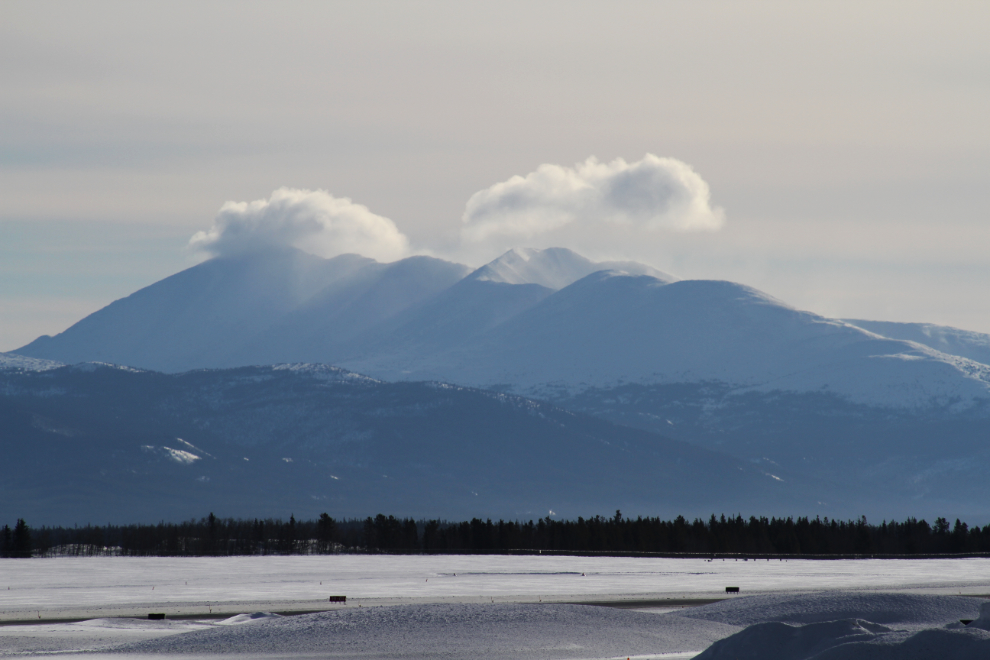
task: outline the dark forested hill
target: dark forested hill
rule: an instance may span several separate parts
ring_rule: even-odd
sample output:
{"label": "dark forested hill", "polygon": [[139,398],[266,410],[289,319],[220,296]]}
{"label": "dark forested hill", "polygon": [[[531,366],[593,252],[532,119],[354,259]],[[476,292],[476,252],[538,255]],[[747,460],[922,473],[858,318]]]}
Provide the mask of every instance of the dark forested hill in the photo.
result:
{"label": "dark forested hill", "polygon": [[575,516],[621,509],[629,513],[704,515],[713,511],[771,510],[795,513],[814,511],[821,496],[811,484],[799,484],[720,453],[515,396],[434,383],[385,383],[332,367],[299,365],[197,371],[173,375],[92,364],[35,372],[12,370],[0,372],[0,519],[26,518],[37,524],[178,521],[211,509],[222,516],[314,516],[326,511],[335,516],[363,516],[386,510],[403,516],[464,518],[479,515],[526,519],[548,515]]}

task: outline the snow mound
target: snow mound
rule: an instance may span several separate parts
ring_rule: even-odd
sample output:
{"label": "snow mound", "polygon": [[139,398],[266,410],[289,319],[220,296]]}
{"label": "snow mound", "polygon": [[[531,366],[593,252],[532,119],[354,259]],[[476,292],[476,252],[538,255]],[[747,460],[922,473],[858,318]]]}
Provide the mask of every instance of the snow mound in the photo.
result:
{"label": "snow mound", "polygon": [[[747,626],[744,630],[714,643],[697,660],[735,659],[786,660],[863,660],[870,659],[925,660],[935,657],[954,660],[965,660],[990,657],[990,633],[980,627],[984,624],[990,629],[990,603],[967,597],[872,593],[825,592],[797,596],[765,595],[739,598],[693,609],[677,616]],[[968,626],[960,626],[959,619],[973,619],[978,609],[980,617]]]}
{"label": "snow mound", "polygon": [[218,622],[217,625],[238,625],[266,620],[274,618],[281,618],[281,615],[269,612],[255,612],[253,613],[244,613],[236,615]]}
{"label": "snow mound", "polygon": [[897,627],[918,629],[945,625],[963,619],[976,619],[982,602],[972,597],[923,595],[890,593],[820,592],[812,594],[790,595],[757,595],[731,599],[685,611],[682,616],[740,626],[750,626],[772,622],[806,624],[840,620],[864,620]]}
{"label": "snow mound", "polygon": [[980,629],[990,631],[990,602],[981,603],[979,617],[970,623],[967,627],[975,629]]}
{"label": "snow mound", "polygon": [[755,625],[714,644],[695,659],[770,660],[927,660],[933,658],[948,660],[973,660],[990,657],[990,632],[969,629],[949,630],[930,629],[914,633],[895,631],[880,625],[860,620],[843,620],[797,626],[783,623],[767,623]]}
{"label": "snow mound", "polygon": [[890,628],[862,620],[851,619],[801,625],[773,622],[754,625],[728,638],[717,642],[699,656],[697,660],[722,659],[742,660],[748,658],[767,660],[802,660],[815,657],[822,651],[840,645],[854,642],[873,641],[882,634],[893,632]]}
{"label": "snow mound", "polygon": [[658,615],[603,607],[553,604],[430,604],[338,610],[306,615],[260,620],[251,625],[218,626],[211,629],[118,647],[114,652],[130,654],[155,654],[204,656],[242,654],[261,657],[303,654],[307,657],[474,658],[489,660],[520,658],[571,659],[654,655],[658,652],[699,652],[716,640],[737,631],[731,627],[674,617],[663,622]]}

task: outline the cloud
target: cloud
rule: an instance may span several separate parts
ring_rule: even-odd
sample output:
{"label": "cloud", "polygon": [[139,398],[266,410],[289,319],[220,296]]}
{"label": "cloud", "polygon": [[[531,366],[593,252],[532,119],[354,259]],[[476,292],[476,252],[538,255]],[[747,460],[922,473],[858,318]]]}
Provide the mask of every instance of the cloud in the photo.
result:
{"label": "cloud", "polygon": [[638,236],[666,232],[717,231],[724,223],[724,210],[710,205],[708,185],[690,166],[678,160],[648,155],[632,164],[620,158],[605,164],[592,157],[572,168],[546,163],[525,176],[516,176],[476,193],[469,199],[463,216],[462,241],[467,244],[498,244],[499,248],[525,242],[529,244],[554,243],[564,246],[574,242],[587,243],[606,233],[621,235],[628,241]]}
{"label": "cloud", "polygon": [[372,213],[366,206],[353,203],[349,198],[338,198],[322,190],[312,191],[279,187],[269,199],[250,202],[226,202],[221,208],[209,230],[198,232],[189,241],[189,248],[219,256],[241,254],[271,247],[295,247],[326,257],[352,252],[384,261],[392,261],[409,255],[409,241],[390,219]]}

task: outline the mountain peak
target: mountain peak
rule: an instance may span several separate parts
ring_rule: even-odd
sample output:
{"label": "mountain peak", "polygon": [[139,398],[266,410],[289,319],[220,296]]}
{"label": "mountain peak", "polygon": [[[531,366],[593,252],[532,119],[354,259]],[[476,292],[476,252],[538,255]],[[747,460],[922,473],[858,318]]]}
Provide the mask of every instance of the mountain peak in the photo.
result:
{"label": "mountain peak", "polygon": [[612,270],[631,275],[648,275],[664,282],[675,281],[673,277],[648,266],[634,262],[594,262],[566,248],[514,248],[469,275],[469,279],[480,281],[489,281],[510,284],[536,284],[555,290],[561,289],[592,273],[604,270]]}

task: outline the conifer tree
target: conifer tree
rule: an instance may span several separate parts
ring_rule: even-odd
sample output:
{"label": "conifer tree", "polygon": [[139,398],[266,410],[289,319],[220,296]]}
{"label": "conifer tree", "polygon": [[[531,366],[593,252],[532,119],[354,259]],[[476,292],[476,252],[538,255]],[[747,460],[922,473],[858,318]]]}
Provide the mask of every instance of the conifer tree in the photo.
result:
{"label": "conifer tree", "polygon": [[17,558],[30,558],[32,547],[30,530],[23,519],[18,519],[14,528],[12,536],[11,550],[9,556]]}

